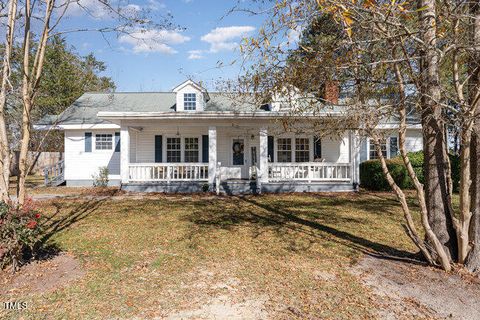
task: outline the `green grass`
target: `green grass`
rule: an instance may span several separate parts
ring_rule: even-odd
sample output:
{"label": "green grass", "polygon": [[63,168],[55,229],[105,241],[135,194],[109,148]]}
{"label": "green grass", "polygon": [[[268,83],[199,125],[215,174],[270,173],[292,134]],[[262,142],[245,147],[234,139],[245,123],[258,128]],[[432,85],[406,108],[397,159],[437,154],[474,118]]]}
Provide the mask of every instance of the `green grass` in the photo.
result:
{"label": "green grass", "polygon": [[[82,279],[54,292],[20,297],[13,295],[12,299],[28,300],[30,307],[26,313],[15,313],[10,315],[37,318],[123,318],[164,316],[176,310],[201,306],[210,297],[225,294],[225,290],[211,285],[236,278],[235,300],[262,297],[271,318],[314,318],[359,319],[374,317],[375,306],[372,294],[348,270],[366,251],[398,256],[410,255],[416,251],[403,231],[401,210],[392,196],[385,193],[362,193],[357,194],[295,195],[272,195],[239,197],[191,196],[150,196],[143,200],[116,199],[108,200],[57,200],[44,203],[42,209],[52,217],[48,225],[55,230],[47,242],[73,254],[80,259],[86,272]],[[337,278],[331,282],[314,276],[320,272],[333,275]]]}

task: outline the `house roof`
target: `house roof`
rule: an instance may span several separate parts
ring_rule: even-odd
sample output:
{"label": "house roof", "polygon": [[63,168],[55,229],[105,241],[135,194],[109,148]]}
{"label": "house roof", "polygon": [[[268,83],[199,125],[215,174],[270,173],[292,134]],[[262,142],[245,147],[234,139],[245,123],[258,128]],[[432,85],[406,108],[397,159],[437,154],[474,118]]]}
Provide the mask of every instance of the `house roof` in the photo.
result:
{"label": "house roof", "polygon": [[[170,113],[175,112],[176,106],[176,93],[172,92],[121,92],[119,93],[85,93],[63,112],[58,116],[47,116],[40,120],[36,125],[71,124],[100,124],[109,122],[98,117],[98,112],[133,112],[146,113],[150,112],[163,113]],[[205,105],[204,113],[229,112],[235,113],[240,112],[253,112],[258,109],[254,103],[248,100],[248,98],[236,99],[232,95],[221,93],[209,93],[210,98]]]}

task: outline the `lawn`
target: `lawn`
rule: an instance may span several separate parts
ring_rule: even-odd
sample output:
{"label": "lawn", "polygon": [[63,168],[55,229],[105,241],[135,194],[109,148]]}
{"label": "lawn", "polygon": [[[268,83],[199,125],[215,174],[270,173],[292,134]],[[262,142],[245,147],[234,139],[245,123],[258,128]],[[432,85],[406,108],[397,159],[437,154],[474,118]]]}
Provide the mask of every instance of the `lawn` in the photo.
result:
{"label": "lawn", "polygon": [[81,265],[82,275],[64,286],[50,290],[10,290],[5,296],[7,301],[27,301],[29,308],[21,311],[0,311],[0,316],[12,318],[96,319],[105,318],[151,318],[155,317],[198,318],[213,312],[223,318],[234,318],[239,312],[245,318],[268,318],[275,319],[310,318],[363,319],[377,316],[375,295],[349,270],[365,253],[377,253],[398,257],[410,256],[416,251],[403,231],[401,210],[392,196],[385,193],[343,194],[295,194],[231,197],[218,197],[210,195],[149,195],[141,199],[123,195],[112,197],[83,197],[43,201],[38,204],[50,219],[45,223],[51,232],[47,242],[50,247],[71,254]]}

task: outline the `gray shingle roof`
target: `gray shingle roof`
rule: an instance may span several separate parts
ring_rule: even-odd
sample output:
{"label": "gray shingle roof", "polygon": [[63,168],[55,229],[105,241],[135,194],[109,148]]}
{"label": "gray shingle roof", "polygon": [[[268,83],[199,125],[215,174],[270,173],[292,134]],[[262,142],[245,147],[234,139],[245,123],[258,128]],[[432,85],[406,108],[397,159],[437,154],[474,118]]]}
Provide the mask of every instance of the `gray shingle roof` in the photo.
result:
{"label": "gray shingle roof", "polygon": [[[46,116],[37,123],[39,125],[48,125],[56,123],[61,124],[92,124],[109,123],[97,117],[98,112],[171,112],[175,111],[176,99],[176,94],[172,92],[125,92],[123,93],[85,93],[79,98],[59,116]],[[241,102],[227,94],[219,93],[209,93],[210,100],[206,104],[205,111],[218,112],[218,111],[227,112],[244,112],[255,111],[256,107],[253,103],[249,103],[245,98]]]}

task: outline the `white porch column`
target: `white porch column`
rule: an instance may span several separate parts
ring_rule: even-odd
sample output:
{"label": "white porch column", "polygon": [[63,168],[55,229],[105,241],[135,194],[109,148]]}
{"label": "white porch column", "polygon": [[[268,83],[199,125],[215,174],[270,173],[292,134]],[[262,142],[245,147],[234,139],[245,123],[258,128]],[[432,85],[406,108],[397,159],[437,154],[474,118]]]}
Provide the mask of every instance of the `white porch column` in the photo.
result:
{"label": "white porch column", "polygon": [[122,123],[121,127],[120,136],[120,167],[121,179],[121,183],[124,184],[129,182],[129,174],[130,152],[130,139],[129,130],[128,126],[127,126]]}
{"label": "white porch column", "polygon": [[360,153],[360,138],[358,134],[358,131],[350,131],[350,142],[351,146],[350,150],[351,150],[350,154],[351,170],[352,179],[352,183],[358,187],[359,181],[359,175]]}
{"label": "white porch column", "polygon": [[208,182],[211,186],[214,182],[215,184],[217,161],[217,131],[215,126],[210,126],[208,130],[209,144],[209,154],[208,175]]}
{"label": "white porch column", "polygon": [[259,132],[259,173],[258,177],[260,182],[264,183],[268,182],[268,137],[267,128],[261,128]]}

